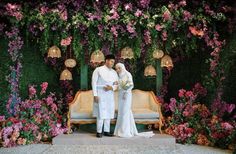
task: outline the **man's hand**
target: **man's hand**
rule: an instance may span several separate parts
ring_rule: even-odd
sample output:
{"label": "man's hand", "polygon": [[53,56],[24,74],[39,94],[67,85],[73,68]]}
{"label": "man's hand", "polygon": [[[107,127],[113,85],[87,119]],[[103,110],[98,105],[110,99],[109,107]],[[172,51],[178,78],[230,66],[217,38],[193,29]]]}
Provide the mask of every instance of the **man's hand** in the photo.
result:
{"label": "man's hand", "polygon": [[94,102],[97,103],[99,102],[99,100],[98,96],[94,96]]}
{"label": "man's hand", "polygon": [[116,81],[112,84],[114,85],[118,85],[119,84],[118,81]]}
{"label": "man's hand", "polygon": [[105,91],[113,90],[112,86],[106,85],[104,88]]}

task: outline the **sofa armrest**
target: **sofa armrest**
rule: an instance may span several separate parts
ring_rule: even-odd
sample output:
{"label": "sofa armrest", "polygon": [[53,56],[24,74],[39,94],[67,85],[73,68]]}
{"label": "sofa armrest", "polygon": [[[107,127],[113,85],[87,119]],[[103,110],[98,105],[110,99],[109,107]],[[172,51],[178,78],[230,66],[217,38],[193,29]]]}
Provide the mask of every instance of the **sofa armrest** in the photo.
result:
{"label": "sofa armrest", "polygon": [[154,111],[159,113],[159,117],[162,121],[163,119],[163,118],[161,110],[161,105],[160,101],[156,98],[155,94],[151,91],[150,93],[151,97],[150,95],[151,99],[150,97],[150,103],[149,101],[150,105],[150,109]]}
{"label": "sofa armrest", "polygon": [[155,95],[151,90],[150,95],[151,93],[150,106],[152,109],[153,111],[154,109],[154,111],[159,113],[159,123],[158,121],[159,125],[159,130],[162,135],[162,128],[164,120],[164,118],[161,111],[161,104],[160,102],[156,97]]}

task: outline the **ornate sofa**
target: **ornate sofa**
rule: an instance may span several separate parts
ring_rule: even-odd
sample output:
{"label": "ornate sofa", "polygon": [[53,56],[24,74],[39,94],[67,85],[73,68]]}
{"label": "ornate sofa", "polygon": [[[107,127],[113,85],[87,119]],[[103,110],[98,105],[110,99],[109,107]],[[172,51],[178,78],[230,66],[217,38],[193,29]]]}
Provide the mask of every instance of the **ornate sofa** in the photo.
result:
{"label": "ornate sofa", "polygon": [[[161,129],[163,124],[162,125],[163,117],[161,111],[161,105],[159,101],[157,99],[152,91],[132,90],[132,109],[134,116],[135,122],[138,124],[158,124],[160,133],[162,133]],[[92,114],[93,106],[93,97],[92,90],[88,90],[90,91],[78,91],[73,101],[69,104],[68,121],[67,123],[68,127],[68,133],[72,132],[71,131],[71,124],[87,124],[96,123],[96,121],[95,116],[94,118]],[[116,109],[115,114],[115,119],[112,120],[111,123],[115,123],[116,122],[118,103],[118,92],[115,92],[115,105]]]}

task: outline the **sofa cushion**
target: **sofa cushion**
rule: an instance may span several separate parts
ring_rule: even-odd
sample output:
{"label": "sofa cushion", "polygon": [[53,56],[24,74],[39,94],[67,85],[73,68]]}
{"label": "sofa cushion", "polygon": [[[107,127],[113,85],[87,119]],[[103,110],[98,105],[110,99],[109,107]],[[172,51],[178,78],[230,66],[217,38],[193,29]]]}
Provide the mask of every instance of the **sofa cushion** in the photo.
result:
{"label": "sofa cushion", "polygon": [[131,110],[133,111],[134,118],[137,119],[155,119],[159,118],[159,114],[158,113],[153,111],[149,109],[135,109]]}
{"label": "sofa cushion", "polygon": [[[156,119],[160,116],[159,115],[158,113],[153,111],[149,109],[133,109],[133,114],[135,119]],[[93,117],[92,112],[92,110],[89,110],[81,109],[77,112],[71,112],[71,118],[74,119],[93,119],[96,117]],[[117,118],[117,109],[115,113],[115,118]]]}
{"label": "sofa cushion", "polygon": [[71,112],[71,118],[74,119],[93,119],[96,117],[93,117],[92,110],[91,110],[82,109],[78,110],[78,112]]}

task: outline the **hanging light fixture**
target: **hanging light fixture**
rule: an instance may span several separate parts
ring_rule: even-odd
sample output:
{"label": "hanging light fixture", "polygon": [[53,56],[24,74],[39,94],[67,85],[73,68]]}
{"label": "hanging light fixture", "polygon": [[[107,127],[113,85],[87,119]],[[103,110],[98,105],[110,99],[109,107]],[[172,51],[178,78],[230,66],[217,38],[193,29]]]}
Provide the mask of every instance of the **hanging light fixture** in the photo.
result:
{"label": "hanging light fixture", "polygon": [[[66,67],[71,68],[75,67],[76,65],[76,60],[72,58],[71,53],[72,55],[71,50],[71,46],[69,46],[69,58],[65,60],[64,64],[65,64]],[[67,51],[66,53],[66,59],[67,57]]]}
{"label": "hanging light fixture", "polygon": [[90,62],[93,63],[101,63],[105,61],[105,57],[102,51],[101,50],[98,50],[94,51],[91,55]]}
{"label": "hanging light fixture", "polygon": [[124,59],[130,59],[134,58],[134,54],[132,48],[128,47],[126,47],[122,49],[121,52],[121,58]]}
{"label": "hanging light fixture", "polygon": [[61,72],[60,76],[60,80],[72,80],[72,76],[71,72],[67,69],[65,69]]}
{"label": "hanging light fixture", "polygon": [[76,62],[75,59],[70,59],[72,58],[65,60],[64,64],[65,64],[66,67],[72,68],[76,66]]}
{"label": "hanging light fixture", "polygon": [[156,72],[155,68],[151,65],[149,65],[145,68],[144,72],[144,76],[156,76]]}
{"label": "hanging light fixture", "polygon": [[155,49],[153,52],[153,58],[158,59],[162,58],[164,56],[164,52],[163,51],[159,49]]}
{"label": "hanging light fixture", "polygon": [[61,51],[58,47],[54,45],[55,46],[50,47],[48,50],[48,57],[55,58],[60,58],[61,56]]}
{"label": "hanging light fixture", "polygon": [[173,62],[170,56],[169,55],[165,55],[161,60],[161,67],[167,67],[169,69],[173,68]]}

